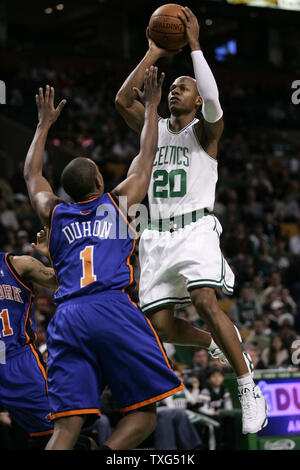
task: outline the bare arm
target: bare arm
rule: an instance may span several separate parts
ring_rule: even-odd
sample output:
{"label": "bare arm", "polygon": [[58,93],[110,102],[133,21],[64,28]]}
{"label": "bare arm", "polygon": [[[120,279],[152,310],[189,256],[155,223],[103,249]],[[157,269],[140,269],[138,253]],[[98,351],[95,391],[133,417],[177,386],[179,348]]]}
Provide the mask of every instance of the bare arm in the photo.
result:
{"label": "bare arm", "polygon": [[52,268],[44,266],[41,262],[30,256],[23,256],[12,256],[9,258],[11,263],[15,269],[18,274],[26,280],[30,282],[35,282],[39,284],[44,287],[51,289],[57,289],[57,282],[54,270]]}
{"label": "bare arm", "polygon": [[142,131],[144,122],[145,108],[143,103],[138,98],[138,93],[135,92],[135,89],[141,89],[144,81],[145,71],[157,62],[157,60],[168,55],[175,54],[180,51],[171,52],[158,47],[149,37],[147,32],[149,47],[144,57],[134,70],[131,73],[127,78],[116,95],[115,102],[116,108],[122,116],[129,127],[138,133]]}
{"label": "bare arm", "polygon": [[162,84],[164,79],[163,72],[159,80],[157,78],[158,69],[152,66],[145,73],[144,86],[145,114],[144,123],[140,140],[140,151],[131,164],[127,174],[127,178],[114,189],[112,193],[118,196],[127,196],[127,201],[128,207],[135,203],[139,203],[143,200],[147,193],[152,171],[153,164],[157,148],[158,132],[158,121],[157,108],[161,99]]}
{"label": "bare arm", "polygon": [[28,151],[25,161],[24,172],[24,176],[32,206],[39,216],[43,224],[48,224],[48,220],[51,209],[60,201],[54,194],[50,185],[46,179],[42,174],[44,151],[47,138],[50,127],[57,119],[66,101],[63,99],[55,110],[54,105],[54,88],[46,85],[45,97],[42,88],[39,89],[39,93],[36,97],[36,102],[38,109],[39,122],[32,142]]}
{"label": "bare arm", "polygon": [[199,139],[206,151],[216,159],[217,154],[218,144],[224,129],[223,114],[219,101],[219,95],[217,85],[213,75],[202,53],[199,41],[199,24],[197,19],[193,12],[187,7],[182,7],[182,15],[178,15],[184,23],[191,51],[196,81],[199,92],[203,102],[202,107],[203,120],[196,124],[195,128]]}

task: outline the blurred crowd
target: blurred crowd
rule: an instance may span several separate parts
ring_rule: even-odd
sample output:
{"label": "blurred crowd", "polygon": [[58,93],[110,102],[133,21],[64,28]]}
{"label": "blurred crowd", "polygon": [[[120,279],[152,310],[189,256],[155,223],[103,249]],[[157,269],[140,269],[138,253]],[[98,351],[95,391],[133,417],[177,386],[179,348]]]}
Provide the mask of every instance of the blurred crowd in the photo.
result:
{"label": "blurred crowd", "polygon": [[[221,307],[231,318],[241,333],[245,350],[251,355],[255,369],[280,369],[299,370],[296,340],[300,338],[300,184],[299,180],[300,158],[300,147],[274,133],[275,128],[294,129],[300,111],[288,101],[272,100],[272,95],[258,88],[250,90],[237,84],[219,83],[225,122],[225,132],[219,147],[219,180],[217,185],[215,213],[224,228],[221,240],[222,250],[236,276],[235,294],[230,299],[217,290],[217,296]],[[114,96],[125,77],[116,76],[108,64],[99,77],[89,71],[76,71],[60,72],[43,67],[34,68],[24,65],[14,75],[14,85],[9,98],[10,104],[27,109],[38,86],[48,83],[56,87],[57,100],[67,97],[68,101],[62,116],[49,136],[53,146],[65,147],[79,155],[89,156],[99,165],[109,190],[124,178],[131,160],[138,150],[139,138],[125,126],[114,107]],[[164,344],[175,369],[186,385],[182,394],[160,403],[158,425],[150,445],[156,448],[205,448],[231,448],[232,417],[238,412],[233,406],[228,390],[223,383],[227,373],[232,371],[229,367],[210,357],[205,349]],[[2,173],[0,177],[0,251],[35,256],[47,265],[49,260],[34,253],[31,244],[42,227],[29,202],[23,175],[23,161],[16,163],[13,175]],[[36,343],[47,361],[46,328],[55,311],[51,292],[35,285]],[[103,403],[103,418],[100,425],[92,431],[107,437],[117,421],[118,413],[107,390]],[[58,196],[66,197],[50,158],[46,158],[44,172]],[[206,325],[198,316],[192,304],[177,310],[176,314],[205,329]],[[133,261],[137,286],[139,282],[138,243]],[[166,104],[161,104],[161,115],[167,115]]]}

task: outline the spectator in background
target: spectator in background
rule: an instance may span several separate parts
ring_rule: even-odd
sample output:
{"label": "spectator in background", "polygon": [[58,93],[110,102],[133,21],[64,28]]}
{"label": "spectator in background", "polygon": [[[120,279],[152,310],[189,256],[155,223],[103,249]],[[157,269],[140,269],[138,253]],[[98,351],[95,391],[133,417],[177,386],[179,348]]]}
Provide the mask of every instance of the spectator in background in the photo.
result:
{"label": "spectator in background", "polygon": [[256,344],[260,347],[260,351],[262,351],[267,347],[269,346],[270,342],[270,335],[266,334],[265,331],[265,326],[261,316],[259,317],[254,320],[253,324],[253,328],[250,333],[246,338],[247,342]]}
{"label": "spectator in background", "polygon": [[290,264],[290,254],[288,253],[287,246],[287,241],[282,239],[281,239],[274,243],[273,248],[273,255],[275,263],[276,268],[280,270],[284,270],[288,268]]}
{"label": "spectator in background", "polygon": [[35,300],[35,306],[36,318],[38,318],[39,323],[41,323],[45,328],[47,327],[49,322],[54,314],[55,310],[55,308],[51,295],[44,291],[41,291],[41,293],[36,295]]}
{"label": "spectator in background", "polygon": [[267,239],[263,238],[261,238],[259,246],[257,251],[256,262],[256,266],[257,270],[264,273],[265,274],[269,274],[273,269],[274,263],[274,259],[272,249]]}
{"label": "spectator in background", "polygon": [[247,329],[251,328],[255,319],[259,316],[261,312],[261,308],[259,304],[252,298],[252,293],[249,285],[247,284],[242,287],[241,291],[240,296],[233,305],[229,313],[230,316],[234,324],[240,329]]}
{"label": "spectator in background", "polygon": [[[170,450],[183,449],[188,450],[199,447],[202,442],[200,437],[196,429],[189,418],[187,411],[187,405],[190,400],[194,401],[192,394],[185,386],[183,389],[172,396],[166,398],[160,402],[157,408],[157,424],[154,433],[154,448],[158,450]],[[176,373],[182,381],[183,377],[178,370]]]}
{"label": "spectator in background", "polygon": [[14,200],[14,193],[10,185],[5,176],[5,169],[1,168],[6,164],[4,162],[0,160],[0,197],[4,199],[7,203],[12,204],[13,204]]}
{"label": "spectator in background", "polygon": [[281,292],[281,301],[283,302],[285,311],[290,312],[294,315],[297,313],[297,305],[296,303],[291,296],[288,288],[283,288]]}
{"label": "spectator in background", "polygon": [[201,385],[205,382],[209,368],[208,364],[209,362],[209,356],[207,350],[202,348],[197,348],[194,352],[192,362],[191,370],[191,374],[198,379]]}
{"label": "spectator in background", "polygon": [[292,314],[288,313],[283,313],[279,320],[279,333],[281,337],[285,347],[289,350],[291,346],[291,345],[297,338],[297,334],[294,328],[294,318]]}
{"label": "spectator in background", "polygon": [[266,369],[278,368],[282,367],[285,361],[289,359],[289,353],[287,349],[284,345],[282,338],[279,334],[275,334],[271,339],[270,346],[263,351],[261,357],[264,365]]}
{"label": "spectator in background", "polygon": [[280,298],[281,291],[283,287],[282,282],[282,276],[280,271],[276,271],[272,273],[271,272],[270,280],[270,284],[264,291],[264,293],[266,300],[270,293],[276,293],[276,297]]}
{"label": "spectator in background", "polygon": [[234,428],[232,419],[228,418],[224,412],[225,411],[232,411],[233,407],[231,397],[229,391],[223,384],[224,380],[224,376],[219,369],[213,368],[208,373],[205,388],[202,389],[201,393],[204,397],[206,396],[209,400],[204,402],[202,406],[199,409],[202,413],[216,419],[221,422],[221,426],[219,427],[208,426],[209,430],[209,450],[220,449],[231,449],[234,447],[233,442]]}
{"label": "spectator in background", "polygon": [[1,198],[0,201],[0,222],[3,227],[7,229],[10,229],[16,231],[19,229],[19,224],[16,216],[13,210],[8,207],[8,205],[7,201],[3,198]]}
{"label": "spectator in background", "polygon": [[264,329],[263,334],[270,336],[272,334],[272,330],[270,327],[271,320],[270,319],[270,313],[267,311],[264,311],[260,317],[264,325]]}
{"label": "spectator in background", "polygon": [[238,223],[234,230],[224,242],[224,246],[226,253],[229,258],[235,256],[239,254],[245,254],[251,253],[251,243],[244,224],[242,223]]}
{"label": "spectator in background", "polygon": [[133,154],[133,149],[131,145],[128,142],[127,138],[124,136],[120,136],[119,140],[116,141],[112,148],[112,152],[115,157],[120,160],[124,160],[127,161]]}
{"label": "spectator in background", "polygon": [[254,370],[265,369],[264,363],[263,362],[261,358],[261,351],[259,345],[253,342],[248,342],[247,340],[244,344],[244,349],[250,356],[252,360]]}
{"label": "spectator in background", "polygon": [[263,224],[263,232],[268,236],[271,241],[274,241],[279,235],[279,227],[278,223],[275,218],[273,212],[269,211],[268,211],[264,213]]}
{"label": "spectator in background", "polygon": [[252,298],[257,304],[262,305],[264,304],[265,299],[265,295],[263,291],[263,277],[260,275],[256,275],[255,277],[254,275],[252,282],[251,281],[252,294]]}
{"label": "spectator in background", "polygon": [[23,249],[24,245],[28,245],[29,241],[29,237],[27,232],[24,230],[19,230],[17,233],[17,243],[14,250],[14,254],[16,255],[20,255],[24,254],[23,251]]}
{"label": "spectator in background", "polygon": [[289,243],[289,248],[292,255],[299,255],[300,253],[300,222],[299,220],[297,225],[298,229],[298,233],[290,238]]}
{"label": "spectator in background", "polygon": [[284,305],[282,301],[280,300],[275,300],[271,303],[270,308],[270,312],[269,316],[270,322],[270,327],[273,332],[277,332],[279,328],[279,320],[281,316],[284,312]]}
{"label": "spectator in background", "polygon": [[296,200],[294,195],[293,192],[288,192],[284,197],[284,201],[282,202],[280,211],[280,215],[283,221],[288,222],[298,222],[300,218],[300,213],[298,201]]}

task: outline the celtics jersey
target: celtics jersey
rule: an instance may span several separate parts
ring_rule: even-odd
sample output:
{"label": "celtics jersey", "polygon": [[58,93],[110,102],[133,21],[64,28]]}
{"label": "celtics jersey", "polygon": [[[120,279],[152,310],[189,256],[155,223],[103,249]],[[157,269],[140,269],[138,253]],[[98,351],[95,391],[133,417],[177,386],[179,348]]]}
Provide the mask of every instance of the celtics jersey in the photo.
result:
{"label": "celtics jersey", "polygon": [[195,210],[207,209],[213,212],[215,197],[215,189],[218,177],[217,170],[217,161],[206,153],[200,144],[195,131],[195,125],[199,119],[195,119],[178,132],[171,131],[169,119],[160,118],[158,124],[159,135],[157,152],[153,166],[152,174],[148,192],[151,219],[155,219],[186,214]]}

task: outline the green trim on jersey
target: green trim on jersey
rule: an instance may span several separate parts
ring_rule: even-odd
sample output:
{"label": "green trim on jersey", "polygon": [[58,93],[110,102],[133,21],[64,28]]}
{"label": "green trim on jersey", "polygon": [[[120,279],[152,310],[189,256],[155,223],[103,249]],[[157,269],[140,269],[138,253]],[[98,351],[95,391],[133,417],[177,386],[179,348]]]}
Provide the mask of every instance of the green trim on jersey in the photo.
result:
{"label": "green trim on jersey", "polygon": [[228,286],[227,285],[224,281],[219,283],[215,281],[211,280],[199,280],[193,282],[195,283],[191,283],[187,286],[187,290],[190,291],[197,288],[209,287],[214,288],[220,288],[230,295],[232,295],[234,291],[233,286],[232,288]]}
{"label": "green trim on jersey", "polygon": [[[226,282],[225,275],[226,269],[224,256],[223,255],[221,251],[221,275],[219,280],[211,279],[200,279],[192,281],[187,282],[187,290],[189,291],[198,287],[217,287],[221,288],[229,294],[233,294],[234,288],[233,286],[229,286]],[[212,214],[211,214],[214,218],[215,225],[214,225],[213,229],[217,234],[220,239],[220,235],[216,228],[217,222],[216,217]]]}
{"label": "green trim on jersey", "polygon": [[155,309],[155,311],[158,307],[163,306],[170,304],[177,304],[177,303],[181,304],[190,303],[191,301],[190,297],[186,297],[181,298],[175,297],[170,297],[162,298],[144,305],[145,306],[140,307],[140,308],[143,312],[150,311]]}
{"label": "green trim on jersey", "polygon": [[179,134],[189,127],[193,123],[198,119],[196,118],[195,118],[183,128],[179,131],[176,132],[171,130],[169,125],[170,119],[171,118],[167,118],[167,130],[172,134],[178,135]]}

